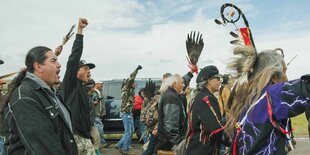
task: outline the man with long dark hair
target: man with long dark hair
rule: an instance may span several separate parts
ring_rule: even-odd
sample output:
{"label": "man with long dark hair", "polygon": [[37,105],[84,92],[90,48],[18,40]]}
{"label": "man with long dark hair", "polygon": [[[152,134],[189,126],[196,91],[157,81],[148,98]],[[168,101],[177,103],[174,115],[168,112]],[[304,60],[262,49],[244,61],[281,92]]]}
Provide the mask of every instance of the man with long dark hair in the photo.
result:
{"label": "man with long dark hair", "polygon": [[5,120],[4,124],[7,132],[5,146],[5,154],[18,155],[22,154],[41,155],[45,154],[54,155],[77,155],[77,147],[72,132],[71,117],[67,108],[60,98],[53,87],[55,84],[59,84],[60,80],[59,74],[61,65],[58,62],[57,58],[50,48],[38,46],[31,49],[27,54],[25,63],[27,68],[21,71],[17,77],[13,81],[10,85],[13,85],[11,90],[9,87],[9,94],[6,99],[4,112]]}

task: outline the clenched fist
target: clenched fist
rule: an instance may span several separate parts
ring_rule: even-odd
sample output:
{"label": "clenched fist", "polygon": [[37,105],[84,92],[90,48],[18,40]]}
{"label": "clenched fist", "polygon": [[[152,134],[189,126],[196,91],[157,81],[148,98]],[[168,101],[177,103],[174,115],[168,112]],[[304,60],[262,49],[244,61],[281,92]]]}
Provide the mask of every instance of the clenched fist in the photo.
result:
{"label": "clenched fist", "polygon": [[83,30],[88,24],[88,20],[83,18],[80,18],[79,20],[77,33],[80,34],[82,34]]}
{"label": "clenched fist", "polygon": [[79,20],[78,27],[85,28],[88,24],[88,23],[87,19],[81,18]]}

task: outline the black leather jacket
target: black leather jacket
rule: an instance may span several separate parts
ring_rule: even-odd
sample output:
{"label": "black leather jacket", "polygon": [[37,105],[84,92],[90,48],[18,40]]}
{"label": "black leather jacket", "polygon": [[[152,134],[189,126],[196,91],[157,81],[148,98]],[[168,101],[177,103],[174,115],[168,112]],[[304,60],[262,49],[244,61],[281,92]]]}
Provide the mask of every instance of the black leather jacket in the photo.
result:
{"label": "black leather jacket", "polygon": [[5,108],[5,120],[4,125],[7,132],[6,141],[4,147],[5,153],[12,155],[19,155],[23,154],[28,155],[77,155],[77,147],[68,123],[67,123],[59,105],[53,99],[58,98],[61,102],[61,99],[46,88],[43,87],[30,78],[25,77],[20,87],[16,88],[11,97],[10,100],[9,106]]}
{"label": "black leather jacket", "polygon": [[159,112],[158,133],[159,137],[169,142],[171,146],[176,145],[180,143],[184,135],[185,124],[185,112],[181,101],[177,93],[174,89],[169,87],[162,95],[159,103],[159,107],[158,112]]}

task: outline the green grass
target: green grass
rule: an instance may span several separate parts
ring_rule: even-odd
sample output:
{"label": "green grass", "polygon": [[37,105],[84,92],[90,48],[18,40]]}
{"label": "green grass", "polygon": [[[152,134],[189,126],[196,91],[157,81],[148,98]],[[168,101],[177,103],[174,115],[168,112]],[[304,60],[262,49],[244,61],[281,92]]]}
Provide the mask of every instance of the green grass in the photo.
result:
{"label": "green grass", "polygon": [[292,124],[294,131],[294,135],[296,135],[298,137],[308,137],[308,123],[306,119],[304,112],[303,114],[297,116],[293,118],[292,119]]}

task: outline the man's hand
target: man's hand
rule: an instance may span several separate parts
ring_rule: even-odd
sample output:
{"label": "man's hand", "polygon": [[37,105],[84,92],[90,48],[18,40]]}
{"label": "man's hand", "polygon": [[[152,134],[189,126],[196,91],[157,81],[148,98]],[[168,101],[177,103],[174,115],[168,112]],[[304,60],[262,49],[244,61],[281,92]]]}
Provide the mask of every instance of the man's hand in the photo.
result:
{"label": "man's hand", "polygon": [[95,104],[93,105],[98,105],[100,102],[101,101],[97,100],[93,102]]}
{"label": "man's hand", "polygon": [[63,47],[64,46],[58,46],[54,51],[54,53],[57,57],[61,54]]}
{"label": "man's hand", "polygon": [[82,34],[83,30],[88,24],[88,20],[83,18],[81,18],[79,19],[78,28],[77,34],[78,32],[78,34]]}
{"label": "man's hand", "polygon": [[197,74],[198,73],[198,69],[197,65],[196,65],[189,63],[188,67],[190,68],[190,72],[192,73],[196,73]]}
{"label": "man's hand", "polygon": [[139,64],[137,68],[135,69],[139,70],[143,69],[142,68],[141,64],[140,66]]}
{"label": "man's hand", "polygon": [[152,133],[153,135],[157,135],[157,130],[153,130]]}

